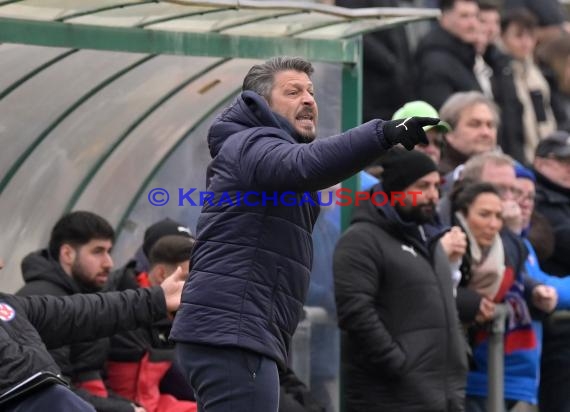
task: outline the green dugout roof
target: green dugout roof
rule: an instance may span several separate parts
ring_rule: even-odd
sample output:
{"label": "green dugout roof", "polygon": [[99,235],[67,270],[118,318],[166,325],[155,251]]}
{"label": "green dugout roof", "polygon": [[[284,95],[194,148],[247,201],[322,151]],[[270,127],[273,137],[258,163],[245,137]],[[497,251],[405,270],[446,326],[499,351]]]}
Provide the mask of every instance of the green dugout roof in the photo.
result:
{"label": "green dugout roof", "polygon": [[[167,216],[188,224],[193,230],[201,208],[176,205],[178,188],[204,190],[206,170],[210,157],[205,137],[214,116],[238,94],[245,74],[252,65],[275,55],[300,55],[316,62],[315,85],[320,108],[319,134],[326,136],[360,124],[362,33],[436,17],[438,11],[419,9],[345,9],[321,4],[279,1],[230,1],[0,0],[0,228],[0,255],[7,263],[0,275],[1,290],[11,292],[22,285],[20,261],[29,252],[46,246],[53,223],[63,214],[72,210],[90,210],[103,216],[117,229],[118,237],[114,247],[117,266],[133,254],[142,241],[143,230],[151,223]],[[160,208],[148,204],[148,191],[158,186],[170,192],[170,203]]]}
{"label": "green dugout roof", "polygon": [[164,1],[84,0],[40,0],[0,1],[0,41],[27,44],[135,52],[227,57],[260,58],[277,55],[302,55],[313,60],[334,62],[357,63],[359,58],[358,35],[376,30],[436,16],[437,10],[392,8],[348,9],[323,4],[281,1],[213,0],[207,1],[188,1],[180,0]]}

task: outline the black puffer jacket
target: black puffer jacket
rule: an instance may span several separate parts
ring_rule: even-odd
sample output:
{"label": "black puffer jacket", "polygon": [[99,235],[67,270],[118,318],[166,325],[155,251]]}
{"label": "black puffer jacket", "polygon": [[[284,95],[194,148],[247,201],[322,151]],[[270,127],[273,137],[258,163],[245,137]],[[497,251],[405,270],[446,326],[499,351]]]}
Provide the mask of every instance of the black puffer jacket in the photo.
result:
{"label": "black puffer jacket", "polygon": [[389,206],[377,208],[369,201],[355,209],[351,225],[339,241],[334,256],[335,288],[339,325],[343,332],[346,399],[347,412],[386,411],[430,412],[441,411],[464,411],[467,364],[464,340],[461,335],[452,289],[450,269],[444,252],[437,243],[431,252],[422,240],[417,225],[403,223],[393,208]]}
{"label": "black puffer jacket", "polygon": [[[51,257],[46,249],[27,255],[22,262],[22,271],[25,284],[16,294],[20,296],[42,295],[63,296],[91,292],[84,289],[68,275],[64,272],[58,262]],[[91,365],[92,369],[99,370],[94,365],[103,366],[105,358],[98,354],[106,352],[108,345],[108,339],[103,339],[97,342],[76,344],[73,348],[68,346],[49,351],[64,375],[70,379],[74,379],[77,371],[90,369],[88,365]]]}
{"label": "black puffer jacket", "polygon": [[104,300],[97,294],[84,295],[80,294],[68,297],[38,296],[21,297],[0,293],[0,394],[38,371],[49,371],[57,374],[61,372],[47,350],[112,334],[119,330],[135,328],[166,316],[166,309],[164,295],[160,287],[121,293],[107,293]]}
{"label": "black puffer jacket", "polygon": [[[62,296],[94,292],[94,290],[80,284],[64,272],[60,264],[49,255],[48,251],[44,249],[30,254],[22,260],[22,270],[25,285],[16,293],[21,296],[43,295]],[[77,384],[87,381],[103,379],[100,372],[103,369],[109,347],[109,338],[103,338],[95,340],[63,346],[56,349],[51,349],[50,353],[63,373],[72,383]],[[128,401],[113,394],[107,398],[96,396],[84,389],[74,388],[78,395],[90,403],[100,412],[112,411],[117,412],[132,410],[132,405]]]}
{"label": "black puffer jacket", "polygon": [[482,91],[473,71],[476,53],[473,46],[462,41],[437,25],[419,43],[416,54],[418,77],[417,89],[419,98],[428,102],[439,110],[447,98],[456,92],[477,90]]}

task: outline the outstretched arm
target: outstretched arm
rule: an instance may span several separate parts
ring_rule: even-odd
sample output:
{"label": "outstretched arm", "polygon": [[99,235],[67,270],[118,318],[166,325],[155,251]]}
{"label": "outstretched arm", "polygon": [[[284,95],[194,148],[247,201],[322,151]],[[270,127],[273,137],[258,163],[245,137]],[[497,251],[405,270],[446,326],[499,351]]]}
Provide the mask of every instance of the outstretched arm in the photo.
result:
{"label": "outstretched arm", "polygon": [[133,329],[149,324],[166,316],[168,312],[176,310],[180,303],[180,296],[185,279],[187,275],[180,268],[168,278],[159,286],[151,288],[92,294],[78,294],[64,297],[40,296],[18,297],[20,303],[25,309],[28,319],[37,330],[48,348],[54,348],[71,343],[92,340],[111,335],[119,331]]}

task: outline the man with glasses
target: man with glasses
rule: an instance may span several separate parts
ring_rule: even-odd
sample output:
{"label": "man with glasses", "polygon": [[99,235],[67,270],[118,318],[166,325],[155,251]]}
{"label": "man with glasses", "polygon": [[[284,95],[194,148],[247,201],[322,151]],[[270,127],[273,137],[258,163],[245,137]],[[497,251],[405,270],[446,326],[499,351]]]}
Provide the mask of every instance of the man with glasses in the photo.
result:
{"label": "man with glasses", "polygon": [[[531,170],[517,164],[515,168],[517,179],[517,187],[519,191],[517,201],[520,207],[523,219],[523,230],[521,236],[528,252],[525,268],[530,277],[536,281],[554,287],[558,295],[557,310],[570,310],[570,277],[557,277],[544,272],[539,261],[541,255],[547,255],[552,252],[553,234],[552,229],[543,216],[534,211],[536,192],[536,176]],[[533,320],[533,329],[539,341],[543,335],[543,326],[541,321]],[[536,358],[528,358],[529,366],[534,368],[538,371],[541,352],[541,346],[539,346]],[[539,381],[543,379],[550,380],[550,375],[536,373],[536,381],[533,385],[537,390]],[[560,405],[564,406],[564,396],[560,391],[556,396],[562,403],[553,410],[561,410]],[[550,403],[546,409],[541,403],[541,410],[550,410]],[[538,391],[533,395],[538,398]]]}
{"label": "man with glasses", "polygon": [[517,202],[521,192],[517,186],[513,160],[510,156],[496,152],[489,152],[473,157],[466,163],[461,175],[462,179],[493,184],[498,190],[502,200],[503,206],[503,219],[505,227],[518,234],[522,229],[522,217],[520,208]]}
{"label": "man with glasses", "polygon": [[[551,257],[540,263],[546,272],[559,276],[564,276],[570,272],[570,133],[559,131],[552,134],[540,142],[535,152],[534,169],[537,181],[536,194],[536,209],[547,218],[554,230],[555,238],[554,252]],[[544,347],[542,361],[542,374],[540,399],[541,409],[555,412],[568,410],[570,406],[570,394],[567,390],[567,384],[570,379],[570,321],[561,321],[544,323]]]}

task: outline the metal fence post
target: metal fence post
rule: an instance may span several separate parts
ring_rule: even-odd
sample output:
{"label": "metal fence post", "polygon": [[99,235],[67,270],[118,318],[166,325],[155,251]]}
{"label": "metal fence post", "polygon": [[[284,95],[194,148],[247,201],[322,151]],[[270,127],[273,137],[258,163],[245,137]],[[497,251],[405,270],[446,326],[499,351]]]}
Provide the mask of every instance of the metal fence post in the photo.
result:
{"label": "metal fence post", "polygon": [[495,305],[495,316],[492,322],[491,331],[489,338],[488,351],[488,385],[487,412],[504,412],[505,408],[504,393],[504,341],[505,325],[508,314],[506,305],[502,304]]}
{"label": "metal fence post", "polygon": [[316,324],[322,324],[331,323],[332,320],[324,308],[304,306],[305,317],[298,325],[292,339],[291,357],[292,359],[291,367],[299,379],[310,389],[311,373],[311,334],[312,326]]}

